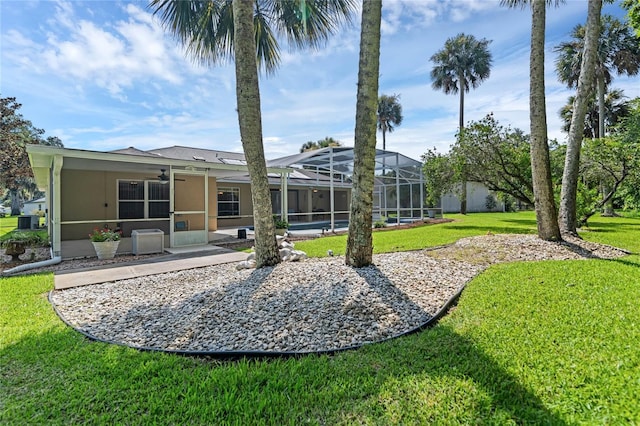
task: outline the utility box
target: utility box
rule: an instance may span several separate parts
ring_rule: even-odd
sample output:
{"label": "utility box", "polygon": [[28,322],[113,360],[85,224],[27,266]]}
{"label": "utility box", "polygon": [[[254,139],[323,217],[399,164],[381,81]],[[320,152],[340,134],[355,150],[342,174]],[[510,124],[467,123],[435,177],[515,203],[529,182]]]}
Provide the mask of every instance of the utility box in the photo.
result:
{"label": "utility box", "polygon": [[132,251],[134,255],[160,253],[164,252],[164,232],[159,229],[141,229],[141,230],[132,230]]}
{"label": "utility box", "polygon": [[34,230],[39,228],[39,221],[40,217],[37,215],[24,215],[18,217],[18,230]]}

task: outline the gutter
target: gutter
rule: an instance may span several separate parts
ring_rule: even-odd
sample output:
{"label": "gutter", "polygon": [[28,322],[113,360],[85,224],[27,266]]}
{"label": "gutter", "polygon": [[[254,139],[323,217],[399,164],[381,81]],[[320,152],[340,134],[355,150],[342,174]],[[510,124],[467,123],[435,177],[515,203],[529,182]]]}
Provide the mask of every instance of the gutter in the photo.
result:
{"label": "gutter", "polygon": [[47,260],[31,263],[20,265],[10,269],[4,270],[0,275],[6,276],[7,275],[11,275],[16,273],[38,268],[53,265],[58,264],[62,261],[62,257],[60,256],[53,257],[53,249],[51,249],[51,254],[52,258]]}

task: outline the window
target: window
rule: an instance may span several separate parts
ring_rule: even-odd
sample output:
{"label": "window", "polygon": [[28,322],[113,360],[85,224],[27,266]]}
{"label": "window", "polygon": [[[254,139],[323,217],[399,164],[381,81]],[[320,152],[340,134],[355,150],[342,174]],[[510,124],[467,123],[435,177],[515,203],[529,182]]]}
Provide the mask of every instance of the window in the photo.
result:
{"label": "window", "polygon": [[229,188],[219,187],[218,190],[218,216],[240,216],[240,207],[239,188]]}
{"label": "window", "polygon": [[153,181],[123,181],[118,181],[118,219],[125,219],[164,218],[169,218],[169,185]]}
{"label": "window", "polygon": [[166,183],[148,181],[148,218],[169,218],[169,190],[170,186]]}

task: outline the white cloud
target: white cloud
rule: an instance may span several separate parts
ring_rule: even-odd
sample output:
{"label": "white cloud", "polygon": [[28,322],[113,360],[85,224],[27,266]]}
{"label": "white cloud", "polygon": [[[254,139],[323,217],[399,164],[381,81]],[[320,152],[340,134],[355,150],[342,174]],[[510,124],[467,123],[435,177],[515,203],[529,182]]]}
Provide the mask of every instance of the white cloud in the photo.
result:
{"label": "white cloud", "polygon": [[51,31],[47,38],[47,50],[44,54],[44,60],[51,70],[57,74],[90,84],[94,83],[98,86],[107,89],[112,95],[124,100],[128,97],[123,94],[124,88],[131,88],[136,81],[152,79],[178,84],[182,82],[181,73],[177,71],[179,64],[184,62],[174,46],[170,45],[163,31],[150,14],[131,4],[126,5],[125,9],[128,19],[105,25],[98,26],[94,23],[77,17],[71,4],[62,2],[56,6],[56,15],[50,23],[53,28],[64,27],[67,31]]}

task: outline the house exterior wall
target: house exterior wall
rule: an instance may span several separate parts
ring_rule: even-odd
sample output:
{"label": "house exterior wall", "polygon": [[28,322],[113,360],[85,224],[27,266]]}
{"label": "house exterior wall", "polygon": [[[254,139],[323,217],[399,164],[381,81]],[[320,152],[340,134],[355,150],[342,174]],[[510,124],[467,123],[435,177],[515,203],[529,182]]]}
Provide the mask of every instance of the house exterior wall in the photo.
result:
{"label": "house exterior wall", "polygon": [[40,212],[44,212],[47,207],[47,201],[43,198],[41,199],[24,203],[23,210],[23,214],[28,215],[36,215]]}
{"label": "house exterior wall", "polygon": [[[504,207],[503,203],[497,199],[494,193],[481,183],[477,182],[467,182],[467,212],[478,212],[503,211]],[[444,213],[452,213],[460,211],[460,201],[457,195],[453,193],[448,193],[443,196],[441,200],[441,206]],[[490,210],[486,208],[487,198],[490,194],[496,202],[495,208]]]}
{"label": "house exterior wall", "polygon": [[[106,225],[113,229],[117,228],[119,224],[117,220],[117,179],[145,179],[146,175],[128,173],[124,175],[116,172],[83,170],[76,170],[62,169],[61,174],[61,213],[60,222],[101,220],[105,222],[78,224],[62,224],[61,229],[61,240],[88,240],[88,235],[94,228]],[[163,221],[154,221],[153,225],[146,228],[161,228],[168,234],[168,224]],[[131,230],[127,224],[127,229],[123,229],[124,236],[130,236]],[[140,223],[141,228],[146,224]]]}
{"label": "house exterior wall", "polygon": [[[250,226],[254,223],[252,218],[253,212],[251,194],[251,186],[247,183],[235,183],[225,182],[223,183],[218,183],[218,188],[239,188],[240,206],[240,214],[238,217],[218,218],[217,220],[218,226],[222,228],[227,227],[235,227]],[[215,214],[217,217],[217,207],[216,205]],[[217,201],[217,195],[215,197]]]}

